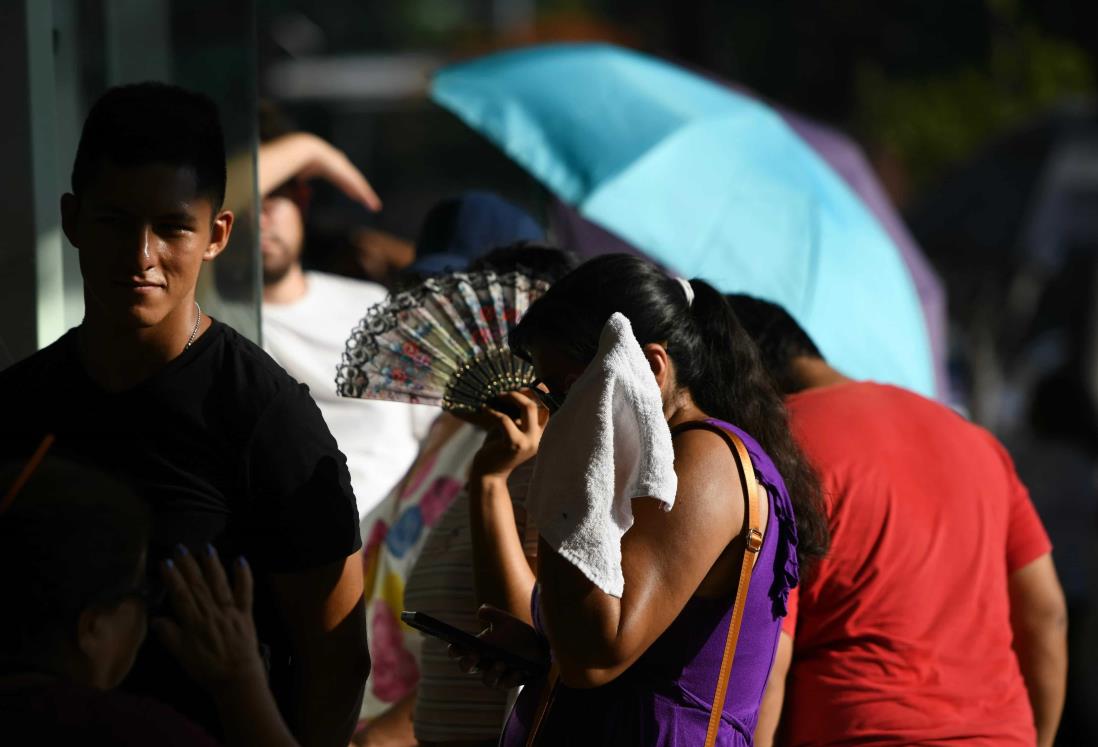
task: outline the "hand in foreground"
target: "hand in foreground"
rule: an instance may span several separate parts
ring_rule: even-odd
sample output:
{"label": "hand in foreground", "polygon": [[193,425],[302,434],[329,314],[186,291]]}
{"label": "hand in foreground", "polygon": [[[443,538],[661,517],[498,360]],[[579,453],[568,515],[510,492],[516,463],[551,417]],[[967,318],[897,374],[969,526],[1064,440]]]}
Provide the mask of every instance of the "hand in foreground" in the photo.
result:
{"label": "hand in foreground", "polygon": [[[548,646],[533,627],[505,611],[490,605],[481,605],[477,614],[479,620],[488,626],[477,636],[520,657],[536,662],[546,662],[548,658]],[[484,684],[491,688],[508,689],[525,683],[533,679],[534,673],[509,668],[506,664],[481,658],[476,652],[468,651],[456,645],[449,645],[449,655],[457,660],[462,671],[468,674],[479,674]]]}
{"label": "hand in foreground", "polygon": [[483,445],[474,458],[472,465],[472,475],[479,477],[507,477],[515,468],[536,455],[549,415],[548,410],[535,398],[529,389],[503,393],[493,402],[515,414],[509,414],[487,405],[474,421],[490,430]]}
{"label": "hand in foreground", "polygon": [[258,648],[258,641],[252,614],[253,578],[247,563],[241,558],[234,565],[234,581],[231,589],[216,550],[211,547],[199,559],[181,549],[172,560],[163,561],[161,571],[176,618],[159,618],[152,621],[153,629],[191,677],[213,692],[242,684],[258,684],[266,689],[266,676]]}

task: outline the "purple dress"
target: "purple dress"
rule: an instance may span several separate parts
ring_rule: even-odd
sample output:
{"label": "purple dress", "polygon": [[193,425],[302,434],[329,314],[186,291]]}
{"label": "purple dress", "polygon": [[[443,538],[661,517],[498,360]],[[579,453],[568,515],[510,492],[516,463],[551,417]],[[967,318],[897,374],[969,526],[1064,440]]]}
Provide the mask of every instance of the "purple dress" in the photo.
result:
{"label": "purple dress", "polygon": [[[594,689],[573,689],[559,684],[538,736],[538,745],[628,745],[632,747],[700,747],[704,742],[734,601],[731,595],[727,598],[692,598],[671,625],[633,665],[611,683]],[[793,509],[782,477],[758,443],[743,431],[720,421],[709,421],[730,428],[741,437],[751,457],[757,478],[767,490],[769,517],[760,554],[753,573],[734,660],[717,745],[752,745],[759,708],[774,657],[789,590],[797,584],[796,532]],[[524,745],[542,688],[527,686],[522,692],[504,730],[501,746],[516,747]]]}

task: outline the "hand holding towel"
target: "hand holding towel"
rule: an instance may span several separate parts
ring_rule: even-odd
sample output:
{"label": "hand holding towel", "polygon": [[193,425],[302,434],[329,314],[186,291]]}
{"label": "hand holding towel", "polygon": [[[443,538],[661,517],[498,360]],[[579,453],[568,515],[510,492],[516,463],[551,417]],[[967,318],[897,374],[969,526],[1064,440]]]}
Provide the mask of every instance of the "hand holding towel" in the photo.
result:
{"label": "hand holding towel", "polygon": [[621,598],[624,585],[621,563],[621,538],[633,524],[632,499],[647,496],[660,501],[664,510],[673,508],[677,484],[670,430],[664,416],[660,389],[626,316],[616,313],[604,324],[597,354],[569,392],[563,406],[551,418],[542,437],[527,500],[527,508],[543,539],[605,593]]}

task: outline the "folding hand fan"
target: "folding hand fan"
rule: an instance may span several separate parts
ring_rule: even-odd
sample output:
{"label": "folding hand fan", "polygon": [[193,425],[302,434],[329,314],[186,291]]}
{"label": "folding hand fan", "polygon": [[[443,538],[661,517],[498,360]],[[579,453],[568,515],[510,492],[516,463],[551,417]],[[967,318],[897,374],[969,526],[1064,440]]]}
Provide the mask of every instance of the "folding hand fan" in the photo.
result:
{"label": "folding hand fan", "polygon": [[502,274],[488,271],[472,273],[458,273],[429,279],[411,289],[397,293],[372,308],[353,331],[336,376],[337,390],[342,396],[439,405],[450,412],[477,413],[486,401],[500,394],[530,385],[534,379],[532,367],[509,350],[508,335],[532,302],[548,289],[549,283],[521,271]]}

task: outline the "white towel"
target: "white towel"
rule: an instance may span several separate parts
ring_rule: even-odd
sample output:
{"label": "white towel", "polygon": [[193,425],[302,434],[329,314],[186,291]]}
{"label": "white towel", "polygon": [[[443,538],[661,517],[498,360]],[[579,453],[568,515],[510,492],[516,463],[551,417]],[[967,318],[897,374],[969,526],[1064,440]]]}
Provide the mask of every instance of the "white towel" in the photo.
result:
{"label": "white towel", "polygon": [[671,435],[664,415],[659,387],[626,316],[616,312],[604,325],[595,358],[571,388],[562,407],[551,417],[540,444],[526,506],[543,539],[605,593],[621,598],[624,585],[621,563],[621,538],[633,524],[632,499],[649,496],[660,501],[665,511],[673,507],[677,484]]}

